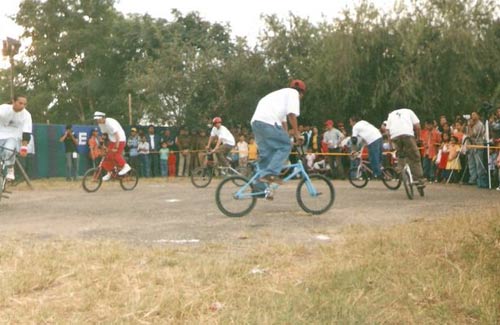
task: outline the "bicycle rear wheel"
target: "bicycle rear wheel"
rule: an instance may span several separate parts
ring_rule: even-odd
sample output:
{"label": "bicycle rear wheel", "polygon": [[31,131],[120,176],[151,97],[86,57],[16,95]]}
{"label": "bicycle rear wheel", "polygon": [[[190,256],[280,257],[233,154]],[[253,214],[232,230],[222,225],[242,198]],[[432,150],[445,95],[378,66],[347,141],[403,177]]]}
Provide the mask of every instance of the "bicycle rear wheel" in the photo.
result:
{"label": "bicycle rear wheel", "polygon": [[411,175],[410,175],[408,170],[404,169],[402,173],[402,180],[408,199],[413,200],[414,196],[414,192],[413,185],[411,179]]}
{"label": "bicycle rear wheel", "polygon": [[329,179],[322,175],[315,174],[313,175],[309,175],[310,182],[305,179],[307,178],[302,178],[297,187],[296,194],[297,201],[300,207],[306,212],[313,214],[321,214],[330,209],[334,202],[335,196],[335,191],[333,185]]}
{"label": "bicycle rear wheel", "polygon": [[213,175],[213,168],[209,167],[199,167],[194,169],[191,173],[191,181],[194,186],[198,188],[202,188],[207,187],[210,183],[212,179]]}
{"label": "bicycle rear wheel", "polygon": [[120,177],[120,186],[121,186],[123,190],[130,191],[134,189],[137,186],[139,178],[137,173],[135,169],[131,169],[126,175]]}
{"label": "bicycle rear wheel", "polygon": [[224,179],[218,186],[215,193],[216,204],[220,211],[227,216],[232,217],[241,217],[249,213],[255,206],[257,199],[255,195],[252,195],[253,186],[249,186],[244,190],[238,198],[236,194],[242,187],[236,184],[247,183],[247,179],[241,176],[232,176]]}
{"label": "bicycle rear wheel", "polygon": [[352,167],[354,168],[350,168],[348,176],[349,181],[353,186],[357,188],[361,188],[365,187],[368,183],[368,175],[365,169],[358,167]]}
{"label": "bicycle rear wheel", "polygon": [[382,170],[382,181],[385,186],[389,189],[394,190],[398,190],[401,185],[401,179],[395,169],[391,167],[387,167]]}
{"label": "bicycle rear wheel", "polygon": [[83,188],[85,191],[90,193],[95,192],[99,189],[102,183],[102,170],[99,168],[92,168],[88,170],[87,170],[84,175],[82,180],[82,184]]}
{"label": "bicycle rear wheel", "polygon": [[240,166],[236,168],[236,170],[240,176],[247,178],[251,175],[251,167],[249,166],[243,167],[245,166]]}

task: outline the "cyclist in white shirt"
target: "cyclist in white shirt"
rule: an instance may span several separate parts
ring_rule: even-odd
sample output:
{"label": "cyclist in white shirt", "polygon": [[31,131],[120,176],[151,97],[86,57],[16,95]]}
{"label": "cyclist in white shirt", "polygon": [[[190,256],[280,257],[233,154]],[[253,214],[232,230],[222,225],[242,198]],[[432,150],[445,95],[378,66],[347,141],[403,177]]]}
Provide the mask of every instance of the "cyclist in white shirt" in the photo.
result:
{"label": "cyclist in white shirt", "polygon": [[364,120],[360,120],[357,116],[351,116],[349,121],[352,128],[351,143],[356,146],[358,142],[358,137],[367,144],[370,164],[373,170],[373,174],[375,178],[380,178],[382,174],[381,170],[382,148],[383,144],[382,135],[378,129],[374,126],[368,122]]}
{"label": "cyclist in white shirt", "polygon": [[6,104],[0,105],[0,152],[7,168],[7,172],[6,179],[12,181],[15,179],[14,169],[15,159],[14,151],[18,151],[22,156],[26,156],[27,152],[27,146],[30,140],[32,131],[32,121],[31,114],[25,109],[27,102],[27,98],[22,95],[15,95],[11,104]]}
{"label": "cyclist in white shirt", "polygon": [[216,155],[219,162],[220,163],[225,166],[229,166],[230,163],[226,156],[229,154],[235,145],[235,141],[234,137],[231,133],[226,127],[222,125],[222,119],[219,117],[214,117],[212,121],[213,125],[208,142],[206,149],[209,150],[212,142],[217,136],[217,141],[213,151]]}
{"label": "cyclist in white shirt", "polygon": [[[425,180],[423,176],[423,172],[420,154],[416,139],[420,139],[420,121],[416,115],[411,109],[406,108],[403,108],[392,111],[388,116],[387,123],[387,128],[389,136],[395,147],[399,155],[407,159],[411,172],[415,179],[418,180],[418,186],[421,188],[425,187]],[[398,166],[401,171],[402,169],[403,163],[402,159],[398,159]]]}
{"label": "cyclist in white shirt", "polygon": [[105,181],[111,180],[111,172],[116,165],[120,170],[117,175],[122,176],[126,174],[131,170],[130,166],[123,157],[123,153],[126,143],[126,136],[124,131],[119,122],[113,118],[107,117],[105,113],[97,111],[94,114],[94,119],[98,123],[101,133],[107,133],[108,135],[109,141],[106,155],[102,163],[102,167],[108,172],[102,179]]}
{"label": "cyclist in white shirt", "polygon": [[292,146],[289,137],[287,119],[291,126],[291,133],[297,140],[302,138],[298,129],[297,118],[300,114],[300,100],[304,95],[306,90],[306,86],[304,82],[300,80],[292,80],[289,87],[278,90],[270,93],[261,99],[258,104],[251,121],[252,128],[259,150],[259,166],[263,176],[258,181],[270,183],[271,182],[280,183],[279,175],[284,163],[288,158]]}

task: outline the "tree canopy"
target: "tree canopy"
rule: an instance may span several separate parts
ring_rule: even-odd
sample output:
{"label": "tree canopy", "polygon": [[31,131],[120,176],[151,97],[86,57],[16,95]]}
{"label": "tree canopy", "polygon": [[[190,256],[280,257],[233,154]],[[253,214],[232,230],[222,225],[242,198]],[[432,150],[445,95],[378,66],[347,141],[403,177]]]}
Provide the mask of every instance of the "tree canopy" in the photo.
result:
{"label": "tree canopy", "polygon": [[[414,2],[412,8],[402,7],[383,15],[368,0],[334,20],[313,23],[292,13],[284,21],[273,15],[263,16],[266,27],[260,36],[257,45],[251,49],[244,38],[231,39],[231,26],[205,21],[196,11],[184,15],[174,9],[172,21],[138,14],[124,16],[116,10],[114,0],[23,0],[15,19],[24,29],[23,37],[31,39],[31,45],[15,69],[16,90],[28,94],[30,110],[35,122],[72,123],[90,122],[93,110],[102,110],[124,122],[128,123],[128,94],[132,96],[133,124],[146,123],[199,126],[205,125],[214,116],[222,116],[227,123],[244,125],[248,123],[259,99],[267,93],[285,86],[291,78],[303,79],[309,88],[301,107],[301,123],[310,124],[321,123],[324,119],[344,120],[354,113],[376,123],[381,122],[396,105],[411,107],[421,118],[467,113],[478,108],[485,100],[496,104],[500,95],[500,30],[499,9],[495,0],[431,0]],[[8,70],[0,70],[0,99],[5,102],[10,95]]]}

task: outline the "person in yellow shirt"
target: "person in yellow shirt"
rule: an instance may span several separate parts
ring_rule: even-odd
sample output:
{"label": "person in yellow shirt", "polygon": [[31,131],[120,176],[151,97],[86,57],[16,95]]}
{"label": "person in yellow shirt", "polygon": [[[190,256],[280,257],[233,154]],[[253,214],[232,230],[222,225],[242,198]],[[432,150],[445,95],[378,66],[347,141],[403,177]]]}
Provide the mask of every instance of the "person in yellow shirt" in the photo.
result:
{"label": "person in yellow shirt", "polygon": [[258,158],[258,148],[254,138],[250,138],[249,140],[248,147],[248,160],[249,162],[253,162],[257,160]]}

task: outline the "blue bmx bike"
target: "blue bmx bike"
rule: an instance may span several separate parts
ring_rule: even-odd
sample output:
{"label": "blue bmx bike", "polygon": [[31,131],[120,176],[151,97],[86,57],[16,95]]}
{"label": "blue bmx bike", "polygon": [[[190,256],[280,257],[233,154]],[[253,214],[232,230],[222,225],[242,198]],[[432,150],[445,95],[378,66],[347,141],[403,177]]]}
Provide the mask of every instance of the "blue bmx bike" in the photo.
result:
{"label": "blue bmx bike", "polygon": [[[272,199],[275,191],[280,187],[279,182],[267,183],[259,183],[257,180],[263,176],[261,171],[257,168],[254,174],[249,179],[243,176],[237,175],[229,177],[223,180],[218,186],[215,193],[216,204],[220,211],[227,216],[232,217],[241,217],[249,213],[255,207],[258,198]],[[334,187],[330,180],[324,176],[319,174],[308,174],[305,169],[301,159],[296,163],[284,166],[289,172],[280,182],[286,183],[300,175],[300,179],[297,184],[296,194],[296,198],[299,205],[304,211],[315,215],[324,213],[330,209],[334,202],[335,196],[335,192]],[[257,184],[263,185],[262,187]]]}

